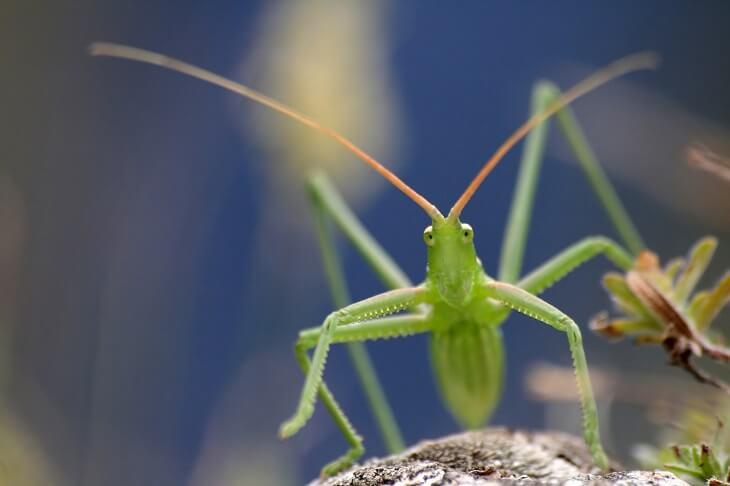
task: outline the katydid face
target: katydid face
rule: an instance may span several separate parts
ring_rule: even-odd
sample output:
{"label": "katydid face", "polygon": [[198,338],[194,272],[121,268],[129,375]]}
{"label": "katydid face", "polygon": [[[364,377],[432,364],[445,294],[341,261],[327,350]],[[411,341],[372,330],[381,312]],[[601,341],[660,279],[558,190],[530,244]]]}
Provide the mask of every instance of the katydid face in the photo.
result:
{"label": "katydid face", "polygon": [[427,281],[438,293],[445,302],[454,307],[461,307],[471,299],[479,267],[473,242],[474,232],[470,225],[461,223],[458,218],[434,219],[433,224],[424,230],[424,241],[427,245],[428,255]]}

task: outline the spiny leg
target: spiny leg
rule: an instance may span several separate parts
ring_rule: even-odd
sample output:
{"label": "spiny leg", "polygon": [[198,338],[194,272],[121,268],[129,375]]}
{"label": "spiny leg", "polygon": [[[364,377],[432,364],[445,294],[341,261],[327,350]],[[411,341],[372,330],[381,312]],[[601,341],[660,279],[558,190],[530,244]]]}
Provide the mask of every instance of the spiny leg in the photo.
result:
{"label": "spiny leg", "polygon": [[[321,472],[321,476],[331,476],[348,467],[364,454],[364,449],[361,437],[344,413],[325,383],[322,382],[319,389],[318,394],[323,404],[335,423],[342,433],[349,446],[348,451],[340,457],[324,466]],[[311,362],[305,350],[297,344],[295,351],[297,361],[304,374],[307,375],[311,367]]]}
{"label": "spiny leg", "polygon": [[[365,340],[416,334],[430,330],[429,324],[424,317],[416,315],[404,315],[353,324],[336,329],[332,337],[332,343],[344,342],[349,343],[360,343]],[[324,466],[322,470],[322,476],[331,476],[347,468],[357,460],[364,452],[362,439],[348,419],[324,382],[321,382],[318,393],[320,399],[342,433],[350,447],[345,454]],[[306,351],[315,346],[318,341],[322,331],[321,327],[302,331],[295,347],[296,358],[305,375],[309,374],[311,363]]]}
{"label": "spiny leg", "polygon": [[[533,129],[526,139],[508,221],[503,240],[498,277],[500,281],[515,283],[519,278],[533,205],[534,196],[545,147],[549,124],[548,120]],[[645,246],[639,234],[588,143],[571,109],[567,107],[556,114],[562,133],[580,164],[594,191],[624,243],[635,256]],[[531,112],[536,113],[541,111],[559,97],[560,93],[556,86],[547,82],[538,82],[533,89],[531,104]]]}
{"label": "spiny leg", "polygon": [[629,270],[633,263],[631,256],[622,248],[612,240],[602,237],[588,237],[568,247],[537,268],[521,279],[516,285],[521,288],[533,294],[539,294],[559,280],[563,278],[570,272],[583,263],[599,255],[603,255],[620,268],[624,270]]}
{"label": "spiny leg", "polygon": [[597,466],[605,471],[608,467],[608,459],[602,447],[600,438],[598,416],[587,364],[583,348],[581,332],[576,323],[565,314],[553,306],[523,289],[510,284],[494,281],[487,284],[488,295],[515,310],[547,324],[558,330],[566,332],[576,374],[579,396],[583,412],[584,437],[590,451]]}
{"label": "spiny leg", "polygon": [[330,314],[325,320],[321,327],[316,346],[312,359],[312,365],[306,377],[297,409],[294,415],[280,427],[280,436],[284,438],[294,435],[308,420],[314,411],[315,397],[322,381],[323,372],[329,348],[336,330],[340,326],[374,319],[416,306],[422,302],[428,292],[424,287],[415,287],[389,291],[347,306]]}
{"label": "spiny leg", "polygon": [[[340,308],[345,307],[351,300],[342,268],[338,257],[329,223],[328,216],[332,218],[339,227],[345,229],[345,234],[360,249],[361,254],[372,255],[367,261],[389,288],[411,286],[404,274],[368,233],[347,206],[323,172],[317,172],[310,177],[308,183],[309,198],[313,213],[317,235],[325,271],[335,307]],[[386,447],[390,453],[397,453],[405,447],[401,432],[376,373],[375,368],[364,344],[359,342],[347,343],[348,352]]]}

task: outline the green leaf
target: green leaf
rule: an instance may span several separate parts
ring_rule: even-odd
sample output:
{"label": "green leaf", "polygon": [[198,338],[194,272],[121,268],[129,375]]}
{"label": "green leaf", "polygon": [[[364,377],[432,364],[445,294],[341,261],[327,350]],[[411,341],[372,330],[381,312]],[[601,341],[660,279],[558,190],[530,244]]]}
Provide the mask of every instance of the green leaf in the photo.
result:
{"label": "green leaf", "polygon": [[611,295],[617,306],[627,315],[637,317],[643,320],[653,321],[653,317],[631,290],[628,286],[623,275],[613,272],[611,272],[603,276],[603,283],[604,287]]}
{"label": "green leaf", "polygon": [[698,305],[694,319],[697,330],[703,332],[708,328],[721,309],[730,302],[730,272],[724,275],[713,289],[709,292],[702,305]]}
{"label": "green leaf", "polygon": [[674,291],[674,297],[677,304],[683,306],[687,299],[694,289],[707,267],[714,253],[717,243],[716,237],[706,237],[696,243],[690,251],[688,262],[682,273],[678,276]]}
{"label": "green leaf", "polygon": [[664,272],[667,277],[673,282],[679,271],[686,263],[684,258],[678,257],[671,260],[665,265]]}

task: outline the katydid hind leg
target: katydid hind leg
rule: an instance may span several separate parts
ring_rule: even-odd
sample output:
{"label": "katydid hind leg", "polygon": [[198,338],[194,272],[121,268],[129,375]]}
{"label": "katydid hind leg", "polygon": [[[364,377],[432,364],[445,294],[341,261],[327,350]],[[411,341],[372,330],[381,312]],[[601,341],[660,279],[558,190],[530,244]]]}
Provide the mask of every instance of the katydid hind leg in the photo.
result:
{"label": "katydid hind leg", "polygon": [[[544,151],[550,120],[545,120],[528,134],[525,140],[512,201],[503,239],[498,272],[498,280],[511,283],[516,282],[520,275],[530,223],[536,189]],[[531,114],[542,112],[547,105],[543,91],[537,85],[533,90],[531,101]]]}
{"label": "katydid hind leg", "polygon": [[[312,179],[309,186],[310,192],[310,203],[313,214],[317,236],[325,272],[335,308],[342,308],[349,304],[351,300],[344,273],[340,263],[331,228],[329,215],[334,212],[340,220],[344,218],[354,218],[350,212],[343,215],[340,207],[345,204],[339,200],[333,200],[332,196],[334,189],[329,189],[328,182],[323,175]],[[401,432],[364,343],[357,342],[346,343],[349,355],[386,447],[390,453],[397,453],[405,447]],[[395,277],[401,272],[397,269],[386,268],[381,273],[388,273]],[[358,238],[357,233],[349,236],[359,244],[367,246],[368,242]],[[384,261],[381,257],[375,261]]]}
{"label": "katydid hind leg", "polygon": [[[598,160],[571,107],[567,107],[556,114],[557,121],[563,135],[583,171],[586,178],[624,245],[629,249],[633,256],[637,256],[646,246],[631,217],[618,196],[616,191]],[[547,91],[552,88],[554,100],[561,94],[556,87],[550,83],[542,83]]]}
{"label": "katydid hind leg", "polygon": [[327,176],[322,171],[315,171],[308,181],[308,189],[314,205],[329,216],[338,228],[353,245],[358,252],[375,273],[386,288],[391,289],[411,287],[413,283],[362,224],[344,201]]}
{"label": "katydid hind leg", "polygon": [[572,358],[577,381],[579,397],[583,414],[583,424],[585,441],[597,466],[605,471],[608,467],[608,460],[602,446],[600,438],[598,414],[589,374],[588,367],[583,348],[581,332],[576,323],[561,311],[534,295],[516,286],[506,283],[493,281],[487,284],[488,295],[517,311],[549,325],[558,330],[566,333]]}
{"label": "katydid hind leg", "polygon": [[[533,129],[526,139],[511,207],[504,235],[498,275],[500,281],[515,283],[520,275],[536,189],[541,167],[550,120],[547,120]],[[594,192],[624,244],[634,256],[645,246],[635,226],[598,161],[571,109],[567,107],[559,111],[556,116],[560,130],[584,172]],[[532,113],[540,112],[561,96],[558,88],[551,83],[540,82],[535,85],[532,95],[531,108]]]}

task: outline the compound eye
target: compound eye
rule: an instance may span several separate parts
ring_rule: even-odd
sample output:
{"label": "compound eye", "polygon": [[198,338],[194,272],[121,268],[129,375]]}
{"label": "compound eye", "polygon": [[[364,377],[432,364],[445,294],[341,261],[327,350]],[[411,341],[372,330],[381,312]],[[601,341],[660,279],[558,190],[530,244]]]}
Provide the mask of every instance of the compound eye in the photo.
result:
{"label": "compound eye", "polygon": [[461,227],[462,234],[461,232],[462,239],[464,243],[469,243],[474,240],[473,239],[473,230],[471,226],[467,224],[462,224]]}
{"label": "compound eye", "polygon": [[424,242],[429,246],[433,246],[435,242],[435,239],[434,239],[432,226],[428,226],[424,231],[423,236]]}

